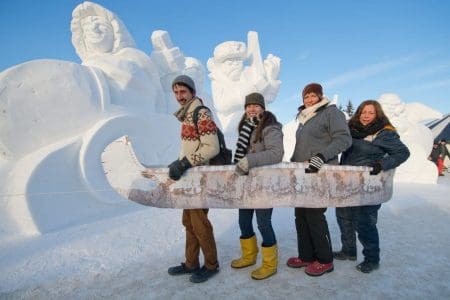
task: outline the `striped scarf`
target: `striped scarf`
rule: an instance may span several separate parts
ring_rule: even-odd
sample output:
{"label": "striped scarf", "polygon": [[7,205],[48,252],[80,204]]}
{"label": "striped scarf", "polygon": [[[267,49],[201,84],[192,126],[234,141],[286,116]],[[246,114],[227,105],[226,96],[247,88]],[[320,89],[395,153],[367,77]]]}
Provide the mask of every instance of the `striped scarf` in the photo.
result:
{"label": "striped scarf", "polygon": [[256,120],[245,120],[240,130],[235,154],[234,159],[234,163],[238,163],[247,153],[248,146],[250,142],[250,138],[253,131],[257,126],[258,121]]}

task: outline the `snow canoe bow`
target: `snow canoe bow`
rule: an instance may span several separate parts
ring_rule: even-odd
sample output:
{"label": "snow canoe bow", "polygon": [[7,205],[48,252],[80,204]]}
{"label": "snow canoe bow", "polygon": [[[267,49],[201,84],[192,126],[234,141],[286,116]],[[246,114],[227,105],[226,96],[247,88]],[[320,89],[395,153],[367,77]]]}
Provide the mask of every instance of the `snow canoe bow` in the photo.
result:
{"label": "snow canoe bow", "polygon": [[112,187],[122,196],[132,201],[143,205],[164,208],[260,208],[283,207],[339,207],[369,205],[375,205],[388,201],[392,197],[394,169],[374,176],[369,174],[370,167],[341,166],[325,165],[318,173],[306,174],[305,170],[306,164],[285,162],[268,166],[253,168],[247,176],[235,175],[234,166],[202,166],[189,169],[179,181],[173,181],[168,176],[168,167],[146,167],[139,162],[127,137],[122,137],[107,147],[102,156],[102,161],[106,176]]}

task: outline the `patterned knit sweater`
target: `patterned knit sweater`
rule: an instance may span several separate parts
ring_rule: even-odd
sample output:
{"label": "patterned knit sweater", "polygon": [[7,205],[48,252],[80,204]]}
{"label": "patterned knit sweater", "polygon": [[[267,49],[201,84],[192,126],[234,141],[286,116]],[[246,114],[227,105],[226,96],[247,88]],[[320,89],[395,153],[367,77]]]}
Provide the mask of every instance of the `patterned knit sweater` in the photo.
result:
{"label": "patterned knit sweater", "polygon": [[217,134],[217,126],[212,118],[211,113],[208,109],[199,109],[197,128],[198,126],[198,133],[193,122],[193,112],[197,106],[203,105],[200,99],[196,98],[191,102],[187,103],[187,109],[181,108],[176,117],[182,122],[181,127],[181,149],[179,159],[186,157],[193,166],[204,165],[208,164],[210,159],[218,154],[220,150],[219,146],[219,142]]}

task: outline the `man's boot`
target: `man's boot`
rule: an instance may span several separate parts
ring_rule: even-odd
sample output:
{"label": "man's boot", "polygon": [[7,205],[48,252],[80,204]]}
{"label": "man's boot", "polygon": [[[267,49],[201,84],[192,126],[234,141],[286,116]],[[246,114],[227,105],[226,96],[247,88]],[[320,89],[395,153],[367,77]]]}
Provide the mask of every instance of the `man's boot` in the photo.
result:
{"label": "man's boot", "polygon": [[256,234],[251,237],[246,239],[240,239],[240,242],[242,254],[241,258],[233,260],[231,263],[231,267],[236,268],[242,268],[256,264],[256,260],[258,252],[257,242],[256,238]]}

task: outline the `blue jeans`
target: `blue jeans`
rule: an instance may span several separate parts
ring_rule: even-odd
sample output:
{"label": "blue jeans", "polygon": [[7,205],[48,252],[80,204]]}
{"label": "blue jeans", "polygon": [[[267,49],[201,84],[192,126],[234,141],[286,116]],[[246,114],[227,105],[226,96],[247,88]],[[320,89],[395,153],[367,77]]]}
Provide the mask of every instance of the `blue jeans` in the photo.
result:
{"label": "blue jeans", "polygon": [[341,238],[343,247],[342,250],[347,254],[356,254],[356,249],[355,230],[358,234],[358,238],[363,247],[363,253],[365,260],[378,263],[380,259],[379,236],[378,231],[376,226],[377,222],[378,211],[382,205],[361,206],[355,207],[337,208],[336,211],[337,220],[341,231]]}
{"label": "blue jeans", "polygon": [[269,208],[267,209],[239,209],[239,225],[241,232],[241,238],[244,239],[249,238],[255,235],[252,221],[254,212],[256,213],[256,217],[259,230],[262,236],[263,240],[262,247],[270,247],[276,244],[276,239],[274,231],[271,223],[271,219],[273,208]]}
{"label": "blue jeans", "polygon": [[347,255],[352,256],[357,256],[356,237],[356,221],[354,215],[355,211],[354,207],[337,207],[336,210],[336,214],[337,222],[339,226],[341,234],[341,240],[342,246],[341,251]]}

